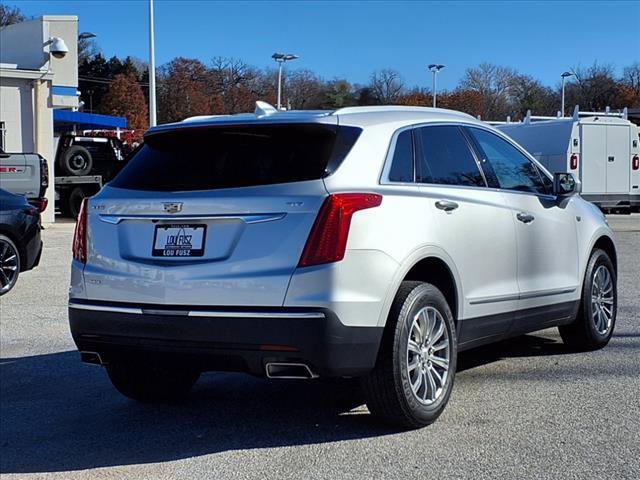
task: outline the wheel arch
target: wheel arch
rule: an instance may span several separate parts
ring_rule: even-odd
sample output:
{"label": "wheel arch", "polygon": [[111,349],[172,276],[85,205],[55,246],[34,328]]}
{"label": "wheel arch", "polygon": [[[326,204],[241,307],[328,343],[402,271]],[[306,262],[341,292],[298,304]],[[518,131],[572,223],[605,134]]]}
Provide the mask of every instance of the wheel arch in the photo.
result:
{"label": "wheel arch", "polygon": [[588,249],[583,251],[584,256],[581,260],[579,283],[579,293],[583,290],[587,267],[592,254],[595,249],[602,249],[608,254],[613,264],[616,275],[617,276],[618,269],[617,258],[617,251],[613,237],[610,230],[603,228],[596,230],[591,238]]}
{"label": "wheel arch", "polygon": [[600,249],[606,252],[610,258],[613,264],[616,275],[618,270],[617,259],[617,254],[615,244],[610,236],[606,235],[601,235],[594,241],[592,246],[589,252],[589,258],[595,249]]}
{"label": "wheel arch", "polygon": [[457,326],[458,320],[462,315],[464,295],[461,280],[454,263],[446,253],[437,247],[416,251],[402,263],[402,267],[398,270],[386,299],[379,323],[380,326],[385,326],[392,303],[403,281],[409,280],[426,282],[432,284],[442,291],[452,311],[454,321]]}
{"label": "wheel arch", "polygon": [[17,248],[20,261],[20,272],[24,271],[23,269],[26,262],[26,251],[24,247],[17,239],[18,237],[9,229],[4,225],[0,225],[0,234],[5,236],[11,240]]}

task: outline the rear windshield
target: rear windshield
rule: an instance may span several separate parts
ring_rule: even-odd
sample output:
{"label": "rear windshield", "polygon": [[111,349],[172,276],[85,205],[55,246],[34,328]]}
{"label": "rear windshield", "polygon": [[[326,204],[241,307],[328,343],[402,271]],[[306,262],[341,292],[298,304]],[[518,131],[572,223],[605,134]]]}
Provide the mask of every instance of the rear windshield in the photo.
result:
{"label": "rear windshield", "polygon": [[323,178],[335,171],[355,142],[361,129],[331,125],[303,124],[291,125],[231,126],[200,128],[184,128],[146,136],[144,145],[136,153],[127,165],[109,185],[113,187],[138,190],[179,191],[233,188],[304,181]]}

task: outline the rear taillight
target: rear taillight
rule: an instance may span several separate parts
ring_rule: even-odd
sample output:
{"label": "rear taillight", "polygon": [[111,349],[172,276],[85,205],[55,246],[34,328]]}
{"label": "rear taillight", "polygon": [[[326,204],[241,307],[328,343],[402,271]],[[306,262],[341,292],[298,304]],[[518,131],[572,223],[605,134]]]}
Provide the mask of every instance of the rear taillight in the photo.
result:
{"label": "rear taillight", "polygon": [[299,267],[304,267],[335,262],[342,260],[345,253],[352,215],[357,211],[379,206],[382,201],[382,195],[367,193],[344,193],[330,195],[325,201],[316,219],[299,262]]}
{"label": "rear taillight", "polygon": [[640,159],[639,155],[636,154],[632,159],[632,169],[635,170],[639,170],[640,168]]}
{"label": "rear taillight", "polygon": [[48,200],[45,196],[41,198],[36,200],[30,200],[29,202],[34,208],[28,211],[33,215],[41,213],[45,211],[48,205]]}
{"label": "rear taillight", "polygon": [[73,258],[83,263],[86,263],[87,255],[87,199],[83,199],[77,219],[74,233],[73,244]]}
{"label": "rear taillight", "polygon": [[578,155],[576,154],[572,154],[570,158],[570,169],[572,170],[576,170],[578,167]]}
{"label": "rear taillight", "polygon": [[42,158],[40,160],[40,174],[41,186],[43,190],[43,195],[44,193],[44,189],[48,188],[49,184],[49,178],[48,165],[46,159]]}
{"label": "rear taillight", "polygon": [[39,204],[39,209],[41,213],[45,211],[48,205],[48,199],[45,197],[44,197],[40,199]]}

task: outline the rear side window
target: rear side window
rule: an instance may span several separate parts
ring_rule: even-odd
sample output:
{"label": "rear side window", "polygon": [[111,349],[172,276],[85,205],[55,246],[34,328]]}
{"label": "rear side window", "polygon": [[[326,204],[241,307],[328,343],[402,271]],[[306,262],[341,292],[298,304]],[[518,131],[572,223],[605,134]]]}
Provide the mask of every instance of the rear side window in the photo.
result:
{"label": "rear side window", "polygon": [[414,182],[414,167],[412,134],[410,130],[405,130],[398,135],[395,146],[391,167],[389,173],[389,180],[396,182]]}
{"label": "rear side window", "polygon": [[144,145],[115,179],[109,184],[114,187],[138,190],[177,191],[203,190],[244,187],[304,181],[322,178],[335,171],[357,139],[361,129],[313,124],[294,125],[222,126],[200,128],[184,128],[146,136]]}
{"label": "rear side window", "polygon": [[416,129],[416,137],[418,148],[416,159],[417,181],[423,183],[471,186],[486,186],[485,181],[460,127],[453,126],[429,126]]}
{"label": "rear side window", "polygon": [[491,165],[485,167],[485,172],[490,166],[493,174],[496,178],[500,188],[528,192],[546,194],[546,189],[536,165],[531,161],[515,147],[505,140],[494,134],[485,130],[476,128],[467,129],[476,142],[483,157],[483,167],[487,163]]}

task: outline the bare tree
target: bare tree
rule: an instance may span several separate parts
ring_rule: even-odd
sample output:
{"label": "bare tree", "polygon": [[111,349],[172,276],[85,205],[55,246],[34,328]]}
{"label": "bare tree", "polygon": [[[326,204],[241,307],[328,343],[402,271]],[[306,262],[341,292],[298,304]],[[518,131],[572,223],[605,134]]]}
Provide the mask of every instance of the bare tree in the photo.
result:
{"label": "bare tree", "polygon": [[462,89],[474,91],[482,95],[484,104],[482,114],[482,118],[489,119],[502,119],[511,112],[512,96],[515,78],[517,77],[517,73],[511,68],[499,66],[485,62],[474,68],[467,69],[460,85]]}
{"label": "bare tree", "polygon": [[22,12],[18,7],[10,7],[6,5],[0,3],[0,28],[10,25],[23,22],[28,19]]}
{"label": "bare tree", "polygon": [[560,96],[551,88],[543,86],[538,80],[526,75],[517,75],[513,78],[510,92],[510,96],[513,109],[514,119],[522,119],[526,114],[527,110],[531,110],[534,114],[541,115],[555,115],[560,108]]}
{"label": "bare tree", "polygon": [[405,89],[405,85],[400,75],[397,71],[390,69],[384,69],[372,74],[369,87],[372,93],[378,100],[382,104],[391,104],[396,102]]}
{"label": "bare tree", "polygon": [[576,67],[573,70],[576,79],[567,86],[567,97],[569,105],[580,105],[583,109],[592,110],[601,110],[617,102],[618,86],[614,74],[614,70],[612,66],[608,64],[601,65],[594,63],[590,68]]}
{"label": "bare tree", "polygon": [[94,38],[79,38],[77,46],[78,48],[78,63],[81,64],[89,61],[93,58],[99,53],[100,53],[100,49],[97,44]]}
{"label": "bare tree", "polygon": [[238,59],[222,57],[214,57],[210,68],[209,85],[210,90],[208,94],[213,96],[217,106],[214,110],[218,113],[235,113],[253,110],[253,103],[261,96],[258,90],[260,73],[257,69]]}
{"label": "bare tree", "polygon": [[291,72],[286,77],[284,96],[293,109],[313,109],[320,108],[322,104],[325,91],[322,79],[310,70],[299,70]]}
{"label": "bare tree", "polygon": [[622,83],[628,86],[632,89],[636,96],[640,96],[640,62],[635,62],[629,66],[624,68],[623,73],[622,79]]}

